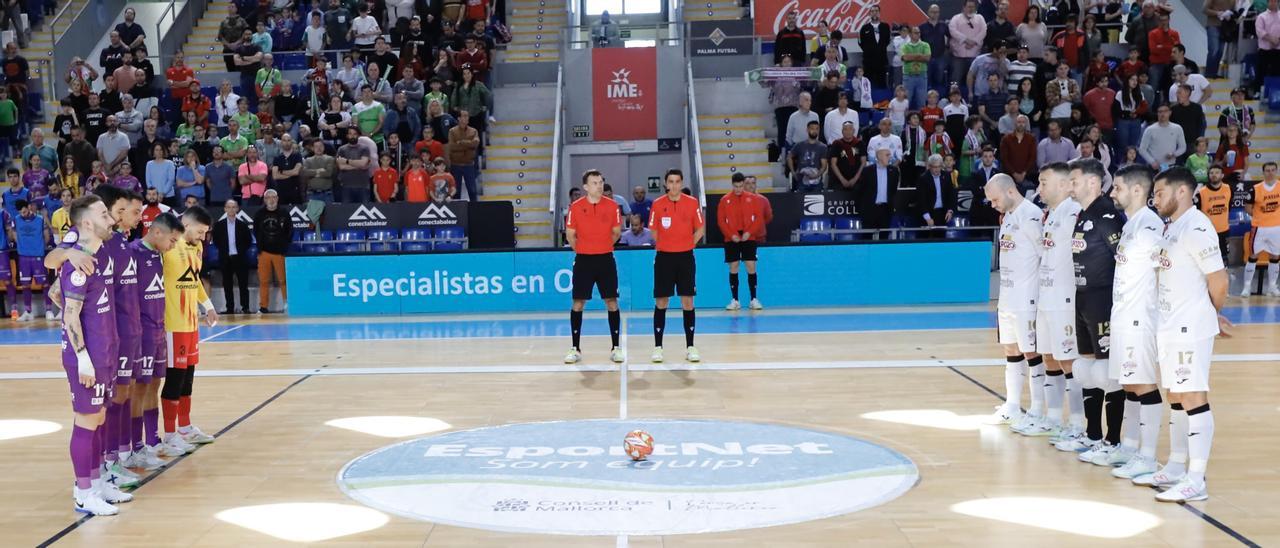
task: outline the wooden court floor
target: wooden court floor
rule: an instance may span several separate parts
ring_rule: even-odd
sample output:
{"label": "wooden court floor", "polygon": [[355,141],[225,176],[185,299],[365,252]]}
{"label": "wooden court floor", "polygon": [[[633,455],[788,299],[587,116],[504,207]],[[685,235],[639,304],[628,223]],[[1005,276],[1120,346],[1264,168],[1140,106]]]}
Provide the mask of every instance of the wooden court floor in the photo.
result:
{"label": "wooden court floor", "polygon": [[[605,366],[607,337],[585,338],[588,367],[512,372],[502,365],[555,366],[568,344],[563,338],[536,337],[242,342],[212,340],[202,345],[201,370],[235,375],[199,377],[195,386],[194,422],[219,439],[151,477],[117,516],[81,519],[71,509],[66,380],[57,378],[0,378],[1,419],[48,420],[63,427],[54,433],[0,440],[0,463],[7,472],[5,496],[0,497],[0,546],[34,546],[55,538],[58,546],[285,546],[335,525],[306,515],[280,516],[272,535],[220,519],[218,513],[242,507],[284,503],[328,503],[360,507],[337,488],[334,475],[351,459],[399,440],[325,424],[336,419],[373,416],[431,417],[459,429],[520,422],[617,417],[623,405],[630,417],[738,419],[809,427],[854,436],[891,448],[911,458],[920,470],[920,483],[898,499],[855,513],[792,525],[710,534],[617,538],[502,533],[428,523],[392,516],[381,526],[312,542],[324,546],[640,546],[1199,546],[1280,545],[1280,428],[1280,361],[1263,355],[1280,353],[1280,326],[1264,324],[1237,327],[1234,338],[1219,340],[1215,353],[1244,358],[1214,363],[1211,400],[1218,427],[1208,477],[1210,500],[1184,505],[1155,503],[1152,491],[1110,477],[1107,471],[1053,450],[1043,440],[1018,437],[1002,427],[978,426],[976,417],[990,413],[1003,392],[1003,366],[965,364],[1001,358],[990,329],[856,333],[770,334],[699,334],[705,368],[627,371],[625,399],[621,372]],[[56,345],[1,346],[0,374],[59,370]],[[958,513],[952,506],[969,500],[1035,497],[1043,503],[1039,512],[1015,498],[985,518]],[[1155,525],[1128,528],[1110,513],[1078,514],[1077,500],[1131,509]],[[628,334],[629,362],[642,369],[652,345],[648,334]],[[493,365],[487,373],[465,371]],[[322,373],[340,367],[344,375]]]}

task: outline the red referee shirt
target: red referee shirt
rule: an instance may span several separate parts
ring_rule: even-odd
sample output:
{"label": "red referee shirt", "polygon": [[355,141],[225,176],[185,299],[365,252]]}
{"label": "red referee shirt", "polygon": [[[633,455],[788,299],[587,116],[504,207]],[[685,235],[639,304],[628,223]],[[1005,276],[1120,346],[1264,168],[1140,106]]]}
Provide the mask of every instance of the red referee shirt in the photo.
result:
{"label": "red referee shirt", "polygon": [[613,252],[613,228],[621,226],[620,207],[613,199],[602,196],[598,203],[591,203],[588,197],[584,196],[571,204],[565,220],[565,227],[576,231],[576,241],[573,249],[577,254],[591,255],[606,254]]}
{"label": "red referee shirt", "polygon": [[695,198],[682,194],[675,202],[665,195],[654,200],[651,210],[650,227],[657,241],[656,251],[669,252],[683,252],[692,250],[695,246],[694,232],[705,225],[701,206]]}

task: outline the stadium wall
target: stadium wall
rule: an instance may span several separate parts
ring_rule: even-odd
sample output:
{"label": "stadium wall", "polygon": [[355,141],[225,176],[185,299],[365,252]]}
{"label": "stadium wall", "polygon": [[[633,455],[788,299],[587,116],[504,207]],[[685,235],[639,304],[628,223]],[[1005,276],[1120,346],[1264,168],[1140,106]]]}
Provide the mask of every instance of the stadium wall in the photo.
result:
{"label": "stadium wall", "polygon": [[[286,268],[290,287],[289,312],[293,315],[337,316],[475,312],[552,312],[567,309],[570,299],[573,252],[564,250],[516,252],[470,252],[409,255],[359,255],[287,257]],[[813,307],[963,303],[986,303],[990,298],[991,243],[979,241],[904,242],[771,246],[760,248],[760,295],[772,307]],[[652,268],[654,253],[650,248],[616,251],[620,283],[620,303],[623,309],[638,311],[652,309]],[[702,305],[720,307],[729,300],[721,248],[696,249],[698,300]],[[593,300],[591,307],[601,309],[600,300]]]}

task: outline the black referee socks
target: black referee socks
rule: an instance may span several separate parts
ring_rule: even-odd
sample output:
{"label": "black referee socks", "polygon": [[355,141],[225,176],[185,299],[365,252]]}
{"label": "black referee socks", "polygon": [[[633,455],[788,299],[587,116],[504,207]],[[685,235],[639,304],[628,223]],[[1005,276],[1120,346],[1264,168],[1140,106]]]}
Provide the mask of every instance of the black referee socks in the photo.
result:
{"label": "black referee socks", "polygon": [[[750,294],[751,299],[757,299],[757,274],[753,273],[748,273],[747,277]],[[736,296],[736,289],[735,294]]]}
{"label": "black referee socks", "polygon": [[729,286],[732,300],[737,300],[738,298],[740,284],[739,283],[739,274],[735,272],[731,272],[728,274],[729,282]]}
{"label": "black referee socks", "polygon": [[620,338],[620,326],[621,322],[620,315],[620,310],[614,310],[612,311],[608,311],[608,320],[612,343],[612,347],[618,347]]}
{"label": "black referee socks", "polygon": [[687,348],[688,347],[694,346],[694,333],[696,320],[695,315],[695,310],[683,310],[683,320],[686,343]]}
{"label": "black referee socks", "polygon": [[580,350],[580,345],[581,331],[583,320],[583,311],[577,311],[571,310],[570,315],[572,346],[575,349]]}
{"label": "black referee socks", "polygon": [[663,335],[665,328],[666,314],[666,310],[654,307],[653,324],[655,343],[655,347],[661,347],[663,344]]}

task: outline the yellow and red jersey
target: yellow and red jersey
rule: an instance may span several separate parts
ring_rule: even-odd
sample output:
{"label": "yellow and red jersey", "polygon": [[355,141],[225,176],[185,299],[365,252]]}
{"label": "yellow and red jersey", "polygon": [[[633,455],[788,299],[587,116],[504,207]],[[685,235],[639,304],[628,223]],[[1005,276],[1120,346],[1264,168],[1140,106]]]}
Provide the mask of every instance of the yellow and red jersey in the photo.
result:
{"label": "yellow and red jersey", "polygon": [[181,239],[162,257],[165,298],[165,330],[169,332],[197,332],[199,304],[209,300],[200,278],[203,256],[203,246],[202,242],[188,243],[185,239]]}

